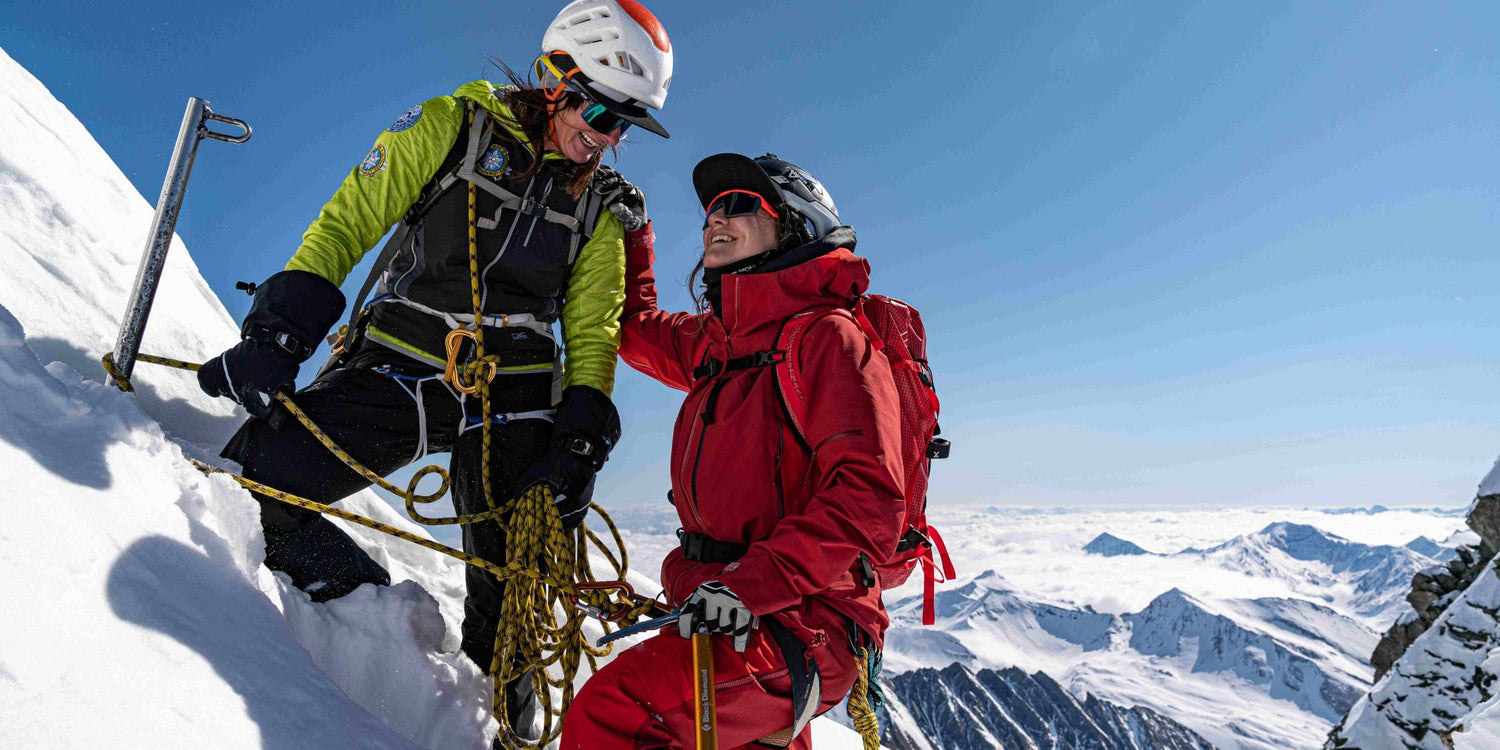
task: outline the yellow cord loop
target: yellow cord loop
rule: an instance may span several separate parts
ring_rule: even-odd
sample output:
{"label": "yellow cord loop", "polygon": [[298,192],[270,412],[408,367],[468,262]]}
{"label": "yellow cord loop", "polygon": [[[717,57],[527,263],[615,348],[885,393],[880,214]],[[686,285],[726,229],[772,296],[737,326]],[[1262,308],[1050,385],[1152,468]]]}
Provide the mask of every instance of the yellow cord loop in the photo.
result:
{"label": "yellow cord loop", "polygon": [[861,735],[864,750],[880,750],[880,736],[878,719],[869,701],[870,678],[868,669],[869,657],[869,650],[862,648],[858,651],[856,670],[856,680],[851,690],[848,700],[848,712],[855,729]]}

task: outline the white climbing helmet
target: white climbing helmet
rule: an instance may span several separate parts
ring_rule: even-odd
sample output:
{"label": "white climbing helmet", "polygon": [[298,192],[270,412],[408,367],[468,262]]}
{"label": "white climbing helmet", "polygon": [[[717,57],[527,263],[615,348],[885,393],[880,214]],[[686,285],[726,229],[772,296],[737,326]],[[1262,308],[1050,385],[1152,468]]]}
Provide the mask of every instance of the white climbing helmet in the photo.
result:
{"label": "white climbing helmet", "polygon": [[664,28],[654,15],[636,0],[575,0],[562,9],[549,25],[542,41],[542,55],[561,51],[570,56],[586,80],[584,87],[619,104],[658,109],[663,107],[671,80],[673,63],[671,44]]}

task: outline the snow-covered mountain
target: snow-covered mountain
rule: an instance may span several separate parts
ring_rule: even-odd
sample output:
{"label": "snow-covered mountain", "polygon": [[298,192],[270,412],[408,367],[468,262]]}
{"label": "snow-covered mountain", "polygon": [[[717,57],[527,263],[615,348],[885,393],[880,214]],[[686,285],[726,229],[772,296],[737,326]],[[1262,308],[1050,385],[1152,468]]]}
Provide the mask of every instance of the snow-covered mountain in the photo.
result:
{"label": "snow-covered mountain", "polygon": [[1080,700],[1042,672],[1028,674],[1016,668],[972,671],[958,664],[939,670],[925,668],[896,676],[886,685],[890,721],[885,743],[898,750],[921,750],[927,748],[993,748],[1039,750],[1210,750],[1214,747],[1191,730],[1149,708],[1121,706],[1091,695]]}
{"label": "snow-covered mountain", "polygon": [[[1201,599],[1171,588],[1137,612],[1120,615],[1038,601],[1023,594],[991,570],[965,583],[940,590],[934,600],[935,626],[920,626],[920,595],[891,604],[892,624],[886,640],[886,672],[903,673],[954,665],[974,670],[1015,668],[1049,674],[1078,695],[1092,695],[1122,704],[1150,708],[1189,727],[1218,745],[1266,748],[1314,745],[1369,685],[1370,669],[1365,660],[1377,641],[1375,632],[1325,606],[1297,598]],[[1224,705],[1243,707],[1226,718]]]}
{"label": "snow-covered mountain", "polygon": [[934,600],[936,627],[921,626],[921,597],[908,598],[889,604],[893,624],[887,635],[885,663],[888,673],[956,662],[966,665],[1000,667],[1023,664],[1028,668],[1059,673],[1087,652],[1107,648],[1111,632],[1119,627],[1119,617],[1086,609],[1073,609],[1029,600],[1017,594],[1004,579],[991,570],[962,585],[940,590]]}
{"label": "snow-covered mountain", "polygon": [[[265,570],[257,504],[228,478],[200,476],[184,457],[211,459],[242,416],[226,401],[203,397],[190,374],[146,366],[137,369],[135,396],[104,385],[98,359],[112,345],[152,211],[84,128],[34,77],[0,51],[0,312],[0,482],[9,490],[0,505],[0,598],[0,734],[6,747],[488,748],[488,679],[457,650],[463,602],[462,563],[356,526],[349,531],[392,574],[392,587],[365,587],[332,603],[314,604],[282,576]],[[144,351],[200,361],[236,340],[238,331],[178,241],[172,249],[143,345]],[[345,500],[342,507],[419,535],[426,534],[367,491]],[[858,736],[827,719],[813,722],[818,747],[859,748]],[[633,575],[630,583],[649,594],[654,576]],[[211,168],[206,150],[197,169]]]}
{"label": "snow-covered mountain", "polygon": [[1083,547],[1083,552],[1109,557],[1127,555],[1141,555],[1150,553],[1134,543],[1117,537],[1104,531]]}
{"label": "snow-covered mountain", "polygon": [[1425,536],[1420,536],[1405,544],[1406,548],[1440,562],[1446,562],[1451,559],[1457,554],[1455,549],[1444,546]]}
{"label": "snow-covered mountain", "polygon": [[[1142,655],[1191,659],[1191,671],[1231,675],[1252,684],[1265,687],[1270,697],[1292,701],[1300,708],[1333,722],[1341,717],[1368,684],[1367,679],[1326,668],[1318,654],[1284,643],[1269,633],[1250,630],[1231,617],[1211,610],[1208,606],[1175,588],[1161,595],[1142,612],[1124,617],[1131,626],[1129,646]],[[1253,602],[1251,606],[1268,607],[1265,603]]]}
{"label": "snow-covered mountain", "polygon": [[1253,534],[1244,535],[1204,550],[1188,549],[1180,553],[1226,569],[1242,571],[1258,577],[1282,579],[1302,596],[1337,606],[1339,610],[1359,616],[1376,629],[1387,627],[1405,608],[1404,597],[1413,575],[1433,562],[1427,556],[1404,547],[1356,543],[1306,524],[1276,522]]}

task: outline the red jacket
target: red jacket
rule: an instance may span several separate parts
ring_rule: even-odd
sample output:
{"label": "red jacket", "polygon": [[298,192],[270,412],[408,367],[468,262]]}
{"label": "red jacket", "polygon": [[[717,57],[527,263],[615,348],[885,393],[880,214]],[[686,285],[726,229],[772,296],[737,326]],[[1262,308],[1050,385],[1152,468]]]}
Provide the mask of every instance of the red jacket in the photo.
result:
{"label": "red jacket", "polygon": [[755,615],[773,615],[814,647],[842,637],[845,616],[879,641],[888,623],[879,585],[864,587],[858,574],[858,554],[895,549],[904,513],[898,395],[887,363],[854,322],[842,316],[823,316],[805,332],[801,369],[807,381],[810,410],[805,444],[787,423],[771,367],[731,370],[693,382],[693,370],[710,357],[722,361],[773,348],[783,321],[797,312],[818,306],[847,306],[869,286],[869,264],[852,253],[852,230],[829,237],[845,245],[797,265],[770,273],[724,275],[722,285],[722,319],[709,314],[667,313],[657,310],[649,229],[627,240],[627,294],[622,322],[621,358],[638,370],[688,394],[675,422],[671,461],[672,496],[683,528],[721,541],[749,544],[748,553],[730,565],[689,561],[677,548],[663,562],[662,581],[671,605],[680,604],[700,583],[717,578],[735,592]]}

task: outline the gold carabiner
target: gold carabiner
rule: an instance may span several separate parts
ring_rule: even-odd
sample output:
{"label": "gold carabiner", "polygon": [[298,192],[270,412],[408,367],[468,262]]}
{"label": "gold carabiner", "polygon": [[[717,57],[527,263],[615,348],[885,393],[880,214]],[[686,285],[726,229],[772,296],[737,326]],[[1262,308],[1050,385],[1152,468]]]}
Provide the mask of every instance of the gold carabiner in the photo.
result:
{"label": "gold carabiner", "polygon": [[482,382],[487,383],[495,377],[497,370],[496,362],[492,360],[476,362],[472,361],[462,366],[458,362],[464,340],[468,339],[478,347],[479,341],[476,331],[462,327],[458,327],[448,333],[445,339],[446,358],[444,380],[449,383],[458,391],[466,395],[473,395],[478,393]]}

